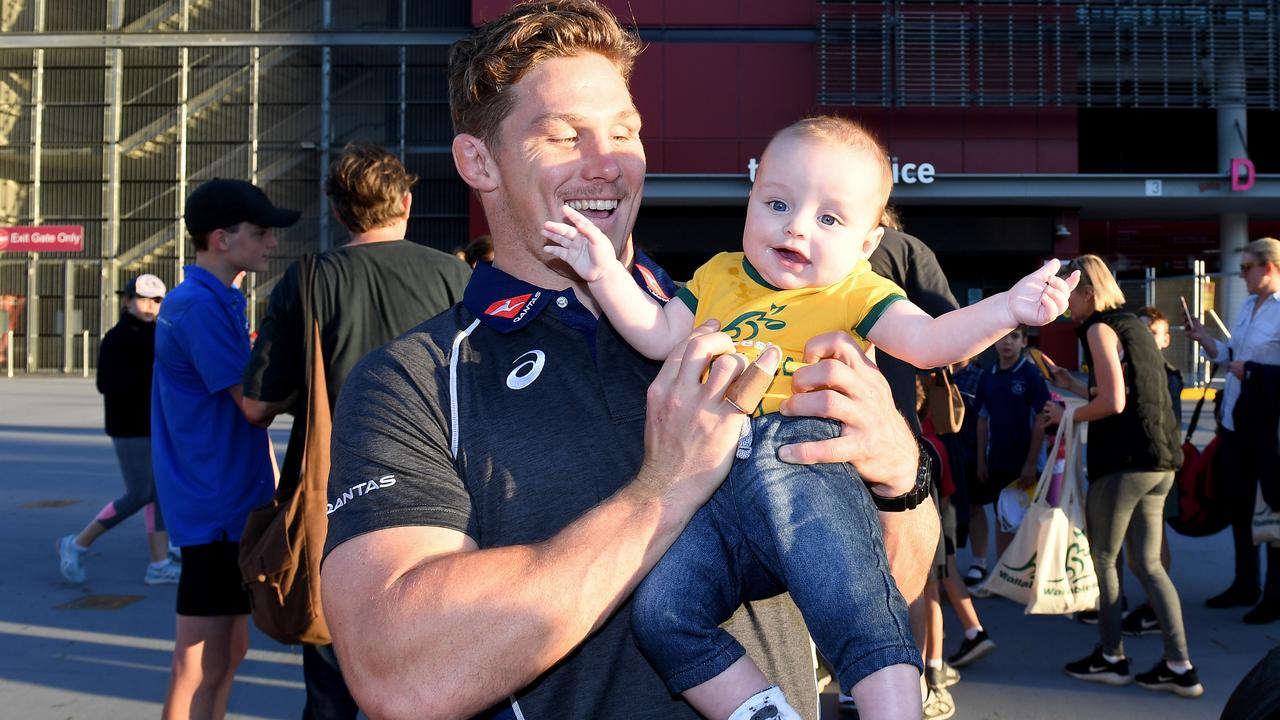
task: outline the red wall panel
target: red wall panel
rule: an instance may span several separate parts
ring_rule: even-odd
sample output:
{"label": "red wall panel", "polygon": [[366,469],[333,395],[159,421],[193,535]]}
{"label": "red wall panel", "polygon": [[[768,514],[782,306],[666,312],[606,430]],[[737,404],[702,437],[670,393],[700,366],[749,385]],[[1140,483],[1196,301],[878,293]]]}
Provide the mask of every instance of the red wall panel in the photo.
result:
{"label": "red wall panel", "polygon": [[666,136],[673,139],[736,139],[739,133],[737,47],[723,44],[673,43],[664,47],[664,123]]}
{"label": "red wall panel", "polygon": [[964,144],[964,173],[1036,173],[1037,145],[1034,140],[973,140],[965,139]]}

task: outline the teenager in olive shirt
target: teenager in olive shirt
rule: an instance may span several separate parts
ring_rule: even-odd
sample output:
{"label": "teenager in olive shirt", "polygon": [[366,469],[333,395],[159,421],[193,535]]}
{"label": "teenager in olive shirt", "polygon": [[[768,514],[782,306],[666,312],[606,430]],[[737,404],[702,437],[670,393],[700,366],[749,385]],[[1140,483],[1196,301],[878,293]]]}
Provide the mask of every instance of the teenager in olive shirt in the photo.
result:
{"label": "teenager in olive shirt", "polygon": [[[470,272],[466,265],[450,255],[405,240],[412,202],[411,188],[418,178],[409,173],[394,154],[377,145],[350,144],[330,169],[324,186],[334,213],[351,234],[349,244],[318,256],[314,287],[310,289],[315,319],[318,323],[330,407],[334,407],[349,372],[364,355],[459,301]],[[273,291],[244,378],[245,412],[253,423],[266,424],[282,409],[294,412],[295,422],[305,424],[306,413],[293,411],[292,402],[309,396],[302,385],[306,374],[305,339],[312,329],[305,327],[301,302],[301,263],[293,264]],[[359,709],[346,687],[331,645],[320,646],[304,645],[303,660],[307,697],[303,720],[354,720]],[[306,437],[296,431],[290,443],[300,443]]]}

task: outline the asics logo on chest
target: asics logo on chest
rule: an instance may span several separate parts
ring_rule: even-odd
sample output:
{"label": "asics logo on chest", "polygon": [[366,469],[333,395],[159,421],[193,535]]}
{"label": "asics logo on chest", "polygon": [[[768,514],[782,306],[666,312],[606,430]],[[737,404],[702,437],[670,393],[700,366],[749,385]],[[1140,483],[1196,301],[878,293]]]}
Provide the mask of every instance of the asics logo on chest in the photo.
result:
{"label": "asics logo on chest", "polygon": [[515,390],[521,390],[533,383],[539,376],[545,364],[545,353],[540,350],[531,350],[519,356],[513,363],[517,366],[507,376],[506,383],[509,388]]}

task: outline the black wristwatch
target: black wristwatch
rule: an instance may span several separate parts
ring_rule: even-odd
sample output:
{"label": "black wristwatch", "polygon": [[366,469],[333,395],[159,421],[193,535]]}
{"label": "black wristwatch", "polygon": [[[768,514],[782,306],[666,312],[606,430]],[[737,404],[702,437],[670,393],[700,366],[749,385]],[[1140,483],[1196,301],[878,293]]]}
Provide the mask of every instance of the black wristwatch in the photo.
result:
{"label": "black wristwatch", "polygon": [[884,497],[872,491],[871,495],[876,508],[882,512],[901,512],[913,509],[922,503],[931,493],[932,481],[932,454],[925,448],[922,440],[917,439],[919,456],[915,487],[906,493],[893,497]]}

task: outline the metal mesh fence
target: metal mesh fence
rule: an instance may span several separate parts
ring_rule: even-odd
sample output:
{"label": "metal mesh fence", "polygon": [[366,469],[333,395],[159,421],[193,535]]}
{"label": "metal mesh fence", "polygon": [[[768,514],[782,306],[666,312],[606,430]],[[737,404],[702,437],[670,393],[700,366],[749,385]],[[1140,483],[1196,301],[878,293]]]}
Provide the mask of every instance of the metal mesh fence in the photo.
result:
{"label": "metal mesh fence", "polygon": [[1197,108],[1216,107],[1225,102],[1271,109],[1280,108],[1280,4],[1275,0],[969,0],[942,3],[931,0],[888,0],[881,2],[826,0],[820,2],[819,27],[820,62],[819,101],[824,105],[893,106],[1031,106]]}
{"label": "metal mesh fence", "polygon": [[[81,253],[0,254],[0,374],[13,362],[16,372],[79,372],[86,347],[95,363],[98,338],[117,321],[121,305],[116,292],[134,274],[155,273],[172,288],[194,255],[180,219],[183,198],[200,182],[215,177],[247,178],[262,187],[277,205],[302,210],[302,219],[283,233],[270,269],[247,280],[251,322],[260,315],[276,279],[300,255],[340,244],[344,231],[329,218],[320,183],[327,163],[350,140],[381,143],[398,152],[421,181],[415,192],[409,239],[447,251],[467,241],[469,195],[452,167],[446,85],[447,43],[416,45],[325,46],[318,30],[407,31],[469,28],[469,4],[463,0],[441,2],[342,0],[144,0],[56,3],[45,0],[0,0],[0,32],[186,32],[193,42],[188,47],[44,47],[34,50],[0,49],[0,225],[82,225],[85,243]],[[267,47],[219,45],[217,32],[296,32],[299,40]]]}

